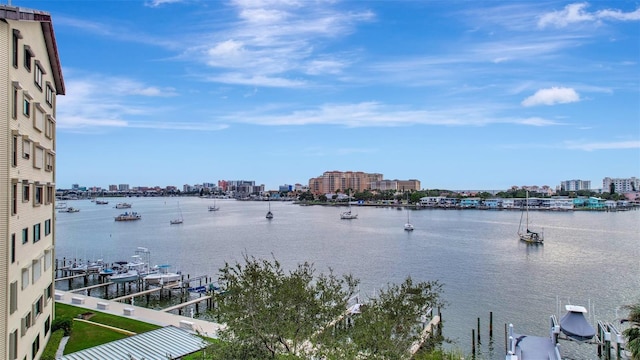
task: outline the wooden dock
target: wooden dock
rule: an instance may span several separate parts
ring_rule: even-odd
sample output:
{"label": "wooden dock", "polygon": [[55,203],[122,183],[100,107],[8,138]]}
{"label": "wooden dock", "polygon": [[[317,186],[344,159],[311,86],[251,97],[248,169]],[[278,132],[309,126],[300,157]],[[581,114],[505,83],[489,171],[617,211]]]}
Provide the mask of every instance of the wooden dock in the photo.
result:
{"label": "wooden dock", "polygon": [[169,312],[175,310],[180,309],[189,305],[196,304],[202,301],[208,300],[212,298],[212,297],[213,296],[210,295],[206,296],[195,299],[182,303],[166,308],[161,311],[165,312]]}
{"label": "wooden dock", "polygon": [[115,301],[120,301],[128,299],[139,296],[141,296],[152,293],[160,291],[164,288],[160,287],[155,287],[147,290],[146,290],[132,294],[130,294],[126,295],[112,299],[110,300]]}
{"label": "wooden dock", "polygon": [[81,288],[70,290],[69,291],[69,292],[74,293],[85,291],[85,290],[88,291],[92,289],[108,286],[114,284],[114,282],[105,282],[107,283],[98,284]]}
{"label": "wooden dock", "polygon": [[413,343],[409,350],[410,354],[414,355],[420,348],[425,341],[430,337],[433,330],[440,322],[440,316],[436,314],[431,320],[424,328],[421,333],[420,337],[417,341]]}
{"label": "wooden dock", "polygon": [[58,281],[66,280],[70,280],[76,278],[84,277],[88,275],[84,274],[80,274],[74,275],[58,278],[55,279],[56,283]]}

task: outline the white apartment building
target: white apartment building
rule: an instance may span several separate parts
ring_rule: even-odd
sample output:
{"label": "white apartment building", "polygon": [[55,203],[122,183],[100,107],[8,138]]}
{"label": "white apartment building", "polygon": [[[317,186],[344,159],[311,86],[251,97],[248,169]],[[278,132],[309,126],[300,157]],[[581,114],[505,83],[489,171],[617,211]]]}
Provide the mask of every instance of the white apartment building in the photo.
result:
{"label": "white apartment building", "polygon": [[640,179],[635,177],[627,178],[613,178],[605,177],[603,180],[603,184],[602,191],[606,192],[610,191],[612,185],[613,185],[615,192],[621,194],[640,191]]}
{"label": "white apartment building", "polygon": [[39,359],[50,336],[53,316],[55,222],[54,216],[55,182],[56,96],[66,93],[51,18],[48,13],[0,4],[0,77],[3,90],[0,94],[0,144],[0,185],[4,190],[0,191],[0,325],[0,358],[12,360]]}
{"label": "white apartment building", "polygon": [[591,183],[590,181],[578,180],[567,180],[561,182],[561,189],[565,191],[569,191],[590,190],[591,188]]}

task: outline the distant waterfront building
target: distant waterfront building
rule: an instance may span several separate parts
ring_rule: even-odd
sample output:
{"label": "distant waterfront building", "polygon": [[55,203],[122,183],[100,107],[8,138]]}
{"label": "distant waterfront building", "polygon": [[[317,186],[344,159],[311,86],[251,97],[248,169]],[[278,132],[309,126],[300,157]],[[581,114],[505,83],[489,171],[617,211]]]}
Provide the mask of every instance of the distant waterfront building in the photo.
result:
{"label": "distant waterfront building", "polygon": [[415,179],[405,180],[399,180],[387,180],[375,181],[371,183],[370,190],[377,190],[384,191],[388,190],[405,192],[403,191],[416,191],[421,189],[420,181]]}
{"label": "distant waterfront building", "polygon": [[118,189],[117,185],[109,185],[108,188],[110,192],[116,192]]}
{"label": "distant waterfront building", "polygon": [[590,190],[591,188],[591,181],[577,180],[565,180],[567,181],[562,181],[560,186],[562,191],[569,191]]}
{"label": "distant waterfront building", "polygon": [[118,186],[118,190],[122,192],[126,192],[130,190],[129,184],[119,184]]}
{"label": "distant waterfront building", "polygon": [[640,179],[635,177],[627,178],[613,178],[605,177],[603,180],[603,192],[610,192],[611,186],[612,184],[615,192],[623,194],[633,192],[640,191]]}
{"label": "distant waterfront building", "polygon": [[278,192],[291,192],[293,189],[293,187],[294,186],[285,184],[286,185],[280,185],[279,188]]}
{"label": "distant waterfront building", "polygon": [[5,190],[0,192],[2,207],[0,225],[1,229],[0,256],[0,307],[2,311],[0,318],[0,358],[12,360],[21,359],[39,359],[51,334],[51,326],[54,315],[54,274],[53,267],[55,236],[54,226],[55,212],[56,96],[66,94],[57,46],[50,13],[5,5],[0,5],[0,74],[2,91],[0,96],[2,104],[0,139],[0,182]]}
{"label": "distant waterfront building", "polygon": [[255,181],[239,180],[228,180],[224,181],[226,188],[224,191],[231,191],[239,197],[245,197],[251,195],[259,195],[264,193],[264,185],[255,185]]}
{"label": "distant waterfront building", "polygon": [[344,172],[340,171],[326,171],[322,176],[309,179],[309,187],[311,191],[316,194],[320,194],[333,193],[338,191],[345,192],[349,189],[355,192],[360,192],[367,189],[371,189],[371,184],[375,182],[383,180],[383,175],[378,173],[369,173],[349,171]]}

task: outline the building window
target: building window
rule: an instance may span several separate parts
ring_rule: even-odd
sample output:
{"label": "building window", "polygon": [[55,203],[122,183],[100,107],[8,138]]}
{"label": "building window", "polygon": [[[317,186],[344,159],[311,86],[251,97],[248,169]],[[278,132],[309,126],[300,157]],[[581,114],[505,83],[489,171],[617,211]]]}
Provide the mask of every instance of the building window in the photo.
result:
{"label": "building window", "polygon": [[10,253],[11,258],[11,262],[12,264],[15,263],[16,259],[16,235],[17,234],[13,233],[11,235],[11,245],[10,243],[11,250],[10,248],[11,254]]}
{"label": "building window", "polygon": [[10,302],[9,306],[10,310],[10,314],[13,314],[16,310],[17,312],[18,302],[18,283],[17,281],[10,283]]}
{"label": "building window", "polygon": [[24,244],[28,243],[28,228],[24,228],[22,231],[22,244]]}
{"label": "building window", "polygon": [[34,123],[33,125],[35,129],[41,132],[45,131],[45,116],[44,109],[42,109],[38,103],[34,103],[35,112]]}
{"label": "building window", "polygon": [[47,115],[47,118],[45,126],[45,136],[50,139],[52,139],[54,134],[55,126],[55,120],[49,115]]}
{"label": "building window", "polygon": [[43,89],[43,75],[46,74],[38,60],[34,61],[36,62],[34,77],[34,81],[37,87],[41,90]]}
{"label": "building window", "polygon": [[51,283],[45,290],[45,296],[47,300],[50,300],[52,298],[53,294],[53,283]]}
{"label": "building window", "polygon": [[22,146],[22,150],[23,154],[22,155],[24,159],[30,159],[31,155],[31,142],[28,138],[24,138],[23,136]]}
{"label": "building window", "polygon": [[44,261],[44,270],[46,271],[51,267],[52,263],[52,250],[45,250]]}
{"label": "building window", "polygon": [[44,167],[44,163],[45,153],[44,148],[40,147],[36,142],[35,151],[35,155],[34,162],[33,166],[38,169],[42,169]]}
{"label": "building window", "polygon": [[18,107],[19,107],[18,98],[18,88],[14,86],[13,88],[12,101],[12,117],[13,119],[17,119]]}
{"label": "building window", "polygon": [[12,166],[17,166],[18,152],[18,137],[17,135],[13,135],[12,140]]}
{"label": "building window", "polygon": [[27,183],[23,183],[23,202],[29,202],[30,198],[30,185]]}
{"label": "building window", "polygon": [[45,96],[46,102],[47,104],[52,107],[53,105],[53,97],[54,93],[53,88],[50,83],[47,82],[46,89],[46,98]]}
{"label": "building window", "polygon": [[19,30],[15,29],[13,29],[12,46],[12,63],[15,68],[19,67],[18,66],[19,41],[22,37]]}
{"label": "building window", "polygon": [[44,223],[44,235],[47,236],[51,233],[51,219],[46,219]]}
{"label": "building window", "polygon": [[29,284],[29,269],[28,267],[22,269],[22,280],[21,289],[24,290]]}
{"label": "building window", "polygon": [[40,334],[38,333],[32,345],[32,360],[37,358],[36,357],[36,356],[39,350],[40,344]]}
{"label": "building window", "polygon": [[47,335],[50,329],[51,321],[50,317],[51,316],[47,317],[47,318],[44,323],[44,332],[45,336]]}
{"label": "building window", "polygon": [[43,204],[44,196],[44,187],[42,186],[35,186],[34,201],[34,206],[38,206]]}
{"label": "building window", "polygon": [[32,60],[35,56],[35,55],[31,49],[30,46],[26,45],[24,47],[24,66],[30,73],[31,69],[31,66]]}
{"label": "building window", "polygon": [[29,99],[26,97],[24,97],[23,106],[23,113],[26,117],[30,117],[30,99]]}
{"label": "building window", "polygon": [[15,360],[17,359],[18,341],[18,334],[16,329],[15,331],[14,331],[10,333],[9,342],[9,360]]}
{"label": "building window", "polygon": [[50,152],[46,152],[45,157],[45,170],[51,172],[49,171],[53,171],[53,164],[54,154]]}
{"label": "building window", "polygon": [[26,334],[27,330],[31,325],[31,312],[28,312],[21,320],[21,336],[23,336]]}
{"label": "building window", "polygon": [[40,296],[36,302],[32,304],[34,305],[32,306],[33,312],[33,316],[34,320],[38,318],[38,316],[42,313],[43,307],[43,296]]}
{"label": "building window", "polygon": [[40,223],[33,225],[34,238],[33,242],[35,243],[39,241],[41,238],[41,230]]}
{"label": "building window", "polygon": [[54,187],[52,186],[47,186],[46,198],[45,202],[48,206],[48,204],[52,204],[54,199]]}
{"label": "building window", "polygon": [[11,207],[12,215],[16,215],[17,213],[18,200],[17,202],[18,194],[17,196],[18,189],[18,185],[15,183],[13,183],[12,186],[12,195],[11,193],[12,199],[12,203]]}

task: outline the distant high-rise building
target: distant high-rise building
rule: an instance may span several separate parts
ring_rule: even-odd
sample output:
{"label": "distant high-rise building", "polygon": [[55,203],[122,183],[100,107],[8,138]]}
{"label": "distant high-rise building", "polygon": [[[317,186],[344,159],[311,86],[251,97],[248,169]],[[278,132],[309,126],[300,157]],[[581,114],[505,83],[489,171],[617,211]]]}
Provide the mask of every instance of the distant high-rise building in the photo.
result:
{"label": "distant high-rise building", "polygon": [[613,191],[616,193],[628,193],[638,191],[640,191],[640,179],[635,177],[627,178],[613,178],[605,177],[603,180],[603,185],[602,192],[610,192],[613,184]]}
{"label": "distant high-rise building", "polygon": [[108,187],[109,191],[116,191],[118,190],[118,186],[116,185],[109,185]]}
{"label": "distant high-rise building", "polygon": [[121,191],[129,191],[130,187],[129,188],[129,184],[119,184],[118,186],[118,190]]}
{"label": "distant high-rise building", "polygon": [[318,194],[332,193],[337,191],[346,192],[350,190],[354,192],[360,192],[371,188],[372,183],[383,180],[383,175],[378,173],[369,173],[349,171],[344,172],[340,171],[326,171],[322,176],[309,179],[309,187],[312,192]]}
{"label": "distant high-rise building", "polygon": [[415,179],[407,180],[399,180],[383,180],[374,182],[370,185],[372,190],[379,190],[384,191],[388,190],[397,191],[416,191],[421,189],[420,181]]}
{"label": "distant high-rise building", "polygon": [[569,191],[590,190],[591,188],[591,182],[589,181],[577,180],[565,180],[567,181],[562,181],[560,186],[562,191]]}
{"label": "distant high-rise building", "polygon": [[2,91],[0,97],[2,105],[0,139],[0,182],[5,190],[0,192],[0,201],[4,210],[0,214],[0,307],[2,311],[0,318],[0,358],[12,360],[21,359],[39,359],[51,334],[51,326],[54,314],[54,274],[53,267],[55,236],[54,226],[56,130],[56,96],[65,94],[64,81],[50,14],[46,12],[4,5],[0,5],[0,61],[0,74]]}

